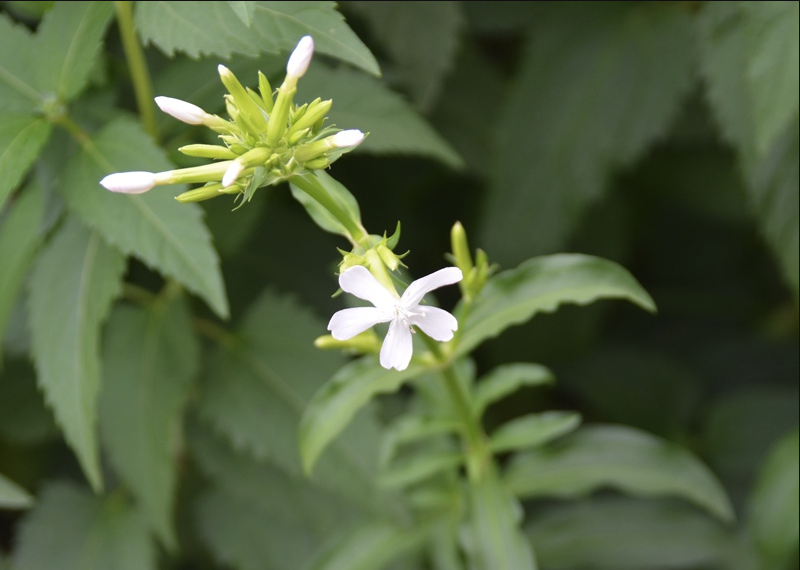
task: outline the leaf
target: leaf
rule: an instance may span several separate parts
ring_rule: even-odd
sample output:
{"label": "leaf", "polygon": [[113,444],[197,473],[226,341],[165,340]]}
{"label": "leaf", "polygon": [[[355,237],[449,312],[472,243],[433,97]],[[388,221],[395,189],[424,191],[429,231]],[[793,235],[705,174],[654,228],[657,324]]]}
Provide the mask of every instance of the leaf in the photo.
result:
{"label": "leaf", "polygon": [[124,253],[135,255],[151,267],[179,281],[191,291],[200,295],[219,316],[226,318],[229,311],[217,255],[209,233],[202,220],[202,210],[195,204],[179,204],[172,197],[179,192],[160,187],[139,196],[115,194],[104,190],[99,184],[104,175],[113,172],[150,169],[155,172],[173,169],[161,152],[136,123],[120,118],[106,126],[91,141],[91,147],[68,165],[60,189],[70,206],[86,223],[100,232],[106,240]]}
{"label": "leaf", "polygon": [[0,376],[0,438],[19,447],[41,445],[54,439],[60,435],[51,414],[45,407],[42,393],[37,389],[35,372],[32,363],[25,359],[10,359],[5,365],[4,371]]}
{"label": "leaf", "polygon": [[560,251],[590,204],[601,198],[610,175],[643,154],[669,127],[694,82],[694,57],[691,14],[681,6],[672,4],[604,3],[552,3],[544,6],[531,28],[519,65],[519,70],[496,124],[490,161],[492,167],[480,234],[481,245],[500,264],[511,265],[530,256]]}
{"label": "leaf", "polygon": [[307,75],[299,82],[297,101],[310,100],[316,97],[333,100],[333,105],[329,115],[331,123],[342,129],[355,128],[370,134],[355,152],[369,152],[377,154],[401,154],[434,158],[454,169],[459,169],[464,166],[463,161],[446,140],[440,135],[398,94],[388,89],[383,82],[359,72],[343,66],[333,69],[320,65],[312,64]]}
{"label": "leaf", "polygon": [[227,2],[210,1],[198,6],[176,1],[143,3],[137,6],[136,26],[145,41],[153,43],[171,57],[175,51],[183,51],[195,59],[206,54],[228,58],[236,52],[247,56],[292,52],[301,36],[310,35],[314,38],[316,51],[354,65],[374,75],[380,75],[378,64],[367,48],[345,23],[334,2],[255,2],[252,24],[248,27]]}
{"label": "leaf", "polygon": [[744,77],[752,101],[755,126],[755,144],[759,154],[764,155],[790,123],[796,124],[800,102],[800,14],[798,3],[775,1],[751,2],[739,2],[742,12],[746,47]]}
{"label": "leaf", "polygon": [[30,186],[23,191],[3,209],[0,219],[0,259],[2,259],[3,270],[0,274],[0,337],[3,337],[13,306],[17,299],[24,279],[34,259],[34,253],[42,240],[41,225],[44,209],[44,203],[41,188]]}
{"label": "leaf", "polygon": [[81,91],[87,82],[100,50],[105,32],[113,12],[113,4],[105,2],[82,1],[84,2],[54,2],[52,8],[44,16],[36,34],[36,61],[35,69],[38,88],[46,102],[54,93],[63,102],[70,101]]}
{"label": "leaf", "polygon": [[420,548],[427,535],[427,528],[423,525],[416,528],[405,528],[380,520],[366,522],[343,537],[337,537],[321,555],[316,557],[316,561],[308,566],[308,570],[380,570],[386,567],[387,563],[410,551]]}
{"label": "leaf", "polygon": [[101,367],[99,352],[100,329],[113,301],[121,292],[121,279],[126,267],[124,258],[105,243],[98,233],[87,229],[74,218],[69,217],[37,259],[31,279],[29,306],[29,326],[31,331],[33,358],[37,368],[39,384],[53,410],[67,442],[76,454],[86,476],[96,491],[102,487],[96,435],[96,398],[100,387]]}
{"label": "leaf", "polygon": [[105,371],[100,401],[100,432],[113,467],[138,500],[151,526],[164,545],[173,550],[177,545],[172,519],[176,491],[180,426],[182,422],[182,413],[192,382],[198,371],[199,349],[192,327],[191,317],[177,288],[169,288],[145,311],[122,306],[112,316],[108,323],[104,354]]}
{"label": "leaf", "polygon": [[33,498],[21,487],[0,473],[0,509],[22,509],[29,508],[34,502]]}
{"label": "leaf", "polygon": [[584,305],[603,298],[619,298],[626,299],[649,311],[655,311],[654,302],[647,293],[625,269],[613,262],[592,256],[573,254],[561,254],[530,259],[514,269],[501,272],[490,278],[460,328],[461,335],[456,337],[456,355],[468,353],[486,339],[496,336],[508,327],[525,322],[540,312],[552,312],[562,303],[573,303]]}
{"label": "leaf", "polygon": [[149,538],[146,526],[139,515],[127,503],[121,494],[104,497],[94,496],[75,486],[64,482],[49,483],[41,493],[37,507],[23,520],[18,537],[18,543],[13,560],[13,569],[18,570],[121,570],[157,570],[156,553]]}
{"label": "leaf", "polygon": [[612,487],[634,495],[649,496],[675,496],[683,498],[706,510],[721,520],[730,522],[734,517],[733,510],[723,488],[708,468],[686,450],[676,445],[632,428],[608,425],[588,426],[546,447],[519,454],[512,461],[505,473],[506,486],[516,495],[523,498],[538,496],[580,497],[602,487]]}
{"label": "leaf", "polygon": [[[346,227],[325,207],[317,200],[302,189],[310,184],[302,177],[294,177],[290,185],[292,195],[306,210],[309,215],[319,227],[326,231],[349,238],[354,239]],[[357,200],[347,188],[333,178],[323,170],[319,170],[309,175],[319,183],[314,185],[317,189],[321,189],[327,198],[343,211],[346,216],[355,223],[361,224],[360,211]]]}
{"label": "leaf", "polygon": [[771,562],[771,567],[779,568],[787,565],[793,555],[797,550],[800,527],[798,523],[798,514],[800,510],[800,489],[798,484],[800,473],[798,454],[798,433],[796,430],[782,438],[773,446],[761,469],[750,500],[750,520],[756,540],[765,559]]}
{"label": "leaf", "polygon": [[34,72],[36,68],[34,64],[37,56],[34,37],[23,24],[14,24],[6,14],[0,14],[0,112],[19,113],[26,114],[39,111],[40,101],[40,95],[35,84]]}
{"label": "leaf", "polygon": [[227,1],[230,7],[246,27],[250,27],[251,26],[255,8],[255,2],[251,1]]}
{"label": "leaf", "polygon": [[12,113],[0,113],[0,210],[11,192],[15,189],[37,157],[40,151],[49,138],[52,125],[42,118],[31,115]]}
{"label": "leaf", "polygon": [[693,568],[728,567],[718,564],[724,561],[731,544],[726,532],[719,524],[686,505],[674,502],[634,500],[620,497],[605,497],[574,503],[563,503],[539,509],[524,527],[534,547],[542,567],[554,570],[572,570],[576,568],[591,568],[597,570],[659,570],[667,568]]}
{"label": "leaf", "polygon": [[[212,359],[202,381],[202,397],[198,405],[200,416],[222,433],[239,449],[243,449],[260,460],[267,460],[291,475],[303,476],[296,435],[304,412],[315,391],[343,362],[340,355],[330,352],[321,352],[312,343],[324,328],[322,323],[294,299],[265,291],[248,311],[247,318]],[[344,495],[356,502],[381,503],[373,495],[374,462],[380,429],[370,415],[363,415],[348,434],[334,445],[328,461],[323,461],[314,478],[317,483]],[[264,434],[284,434],[280,437],[268,437]]]}
{"label": "leaf", "polygon": [[379,476],[378,484],[385,489],[397,489],[417,484],[433,476],[446,471],[451,472],[464,463],[464,456],[460,453],[444,453],[439,450],[432,450],[422,454],[411,453],[409,457],[390,466]]}
{"label": "leaf", "polygon": [[348,424],[356,413],[376,395],[395,392],[406,382],[422,372],[425,368],[413,364],[403,371],[389,370],[382,368],[373,357],[365,357],[345,365],[325,384],[319,389],[303,412],[299,434],[301,455],[304,470],[309,473],[324,450]]}
{"label": "leaf", "polygon": [[519,524],[522,514],[521,506],[502,486],[494,469],[494,465],[490,464],[479,479],[468,486],[469,500],[469,518],[463,531],[464,547],[468,553],[469,567],[475,570],[537,570],[536,560],[530,547],[520,531]]}
{"label": "leaf", "polygon": [[545,367],[537,364],[527,363],[510,363],[498,366],[482,377],[479,382],[475,391],[474,404],[477,416],[480,417],[490,405],[514,393],[519,389],[526,386],[530,387],[554,383],[553,373]]}
{"label": "leaf", "polygon": [[451,1],[423,3],[417,2],[379,2],[351,1],[346,4],[346,9],[352,9],[368,23],[371,35],[384,47],[395,66],[394,72],[399,76],[398,81],[406,88],[417,107],[422,110],[430,110],[438,97],[448,73],[452,68],[457,51],[459,35],[464,24],[460,3]]}
{"label": "leaf", "polygon": [[499,453],[537,447],[568,433],[576,429],[580,424],[581,418],[578,413],[550,411],[536,414],[528,414],[511,420],[502,425],[492,433],[490,443],[491,448],[494,453]]}

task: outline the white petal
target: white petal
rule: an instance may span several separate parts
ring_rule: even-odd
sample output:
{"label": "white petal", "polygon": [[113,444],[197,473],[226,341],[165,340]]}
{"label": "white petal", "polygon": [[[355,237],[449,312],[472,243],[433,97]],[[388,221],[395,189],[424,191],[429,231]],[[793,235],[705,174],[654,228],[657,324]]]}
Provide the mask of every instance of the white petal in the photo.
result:
{"label": "white petal", "polygon": [[361,130],[351,129],[347,130],[341,131],[332,136],[332,141],[336,148],[344,148],[356,146],[360,144],[364,140],[365,136]]}
{"label": "white petal", "polygon": [[380,309],[392,312],[398,301],[364,266],[354,266],[341,273],[339,277],[339,284],[342,290],[364,300],[367,300]]}
{"label": "white petal", "polygon": [[287,64],[287,75],[298,78],[303,76],[308,68],[312,58],[314,50],[314,42],[311,36],[304,36],[298,43],[290,57]]}
{"label": "white petal", "polygon": [[239,160],[234,160],[228,167],[225,172],[222,179],[222,185],[226,188],[231,186],[237,179],[245,168]]}
{"label": "white petal", "polygon": [[347,340],[379,323],[391,321],[392,315],[373,307],[358,307],[341,310],[333,315],[328,325],[328,329],[336,340]]}
{"label": "white petal", "polygon": [[460,269],[456,267],[449,267],[437,271],[425,277],[418,279],[411,283],[402,296],[401,305],[406,308],[409,308],[419,304],[425,294],[440,287],[458,282],[462,279],[462,273]]}
{"label": "white petal", "polygon": [[161,110],[166,113],[179,120],[188,124],[197,125],[203,124],[205,118],[207,114],[203,109],[191,103],[182,100],[169,97],[160,96],[155,98],[155,101]]}
{"label": "white petal", "polygon": [[380,363],[384,368],[389,369],[394,368],[399,371],[405,370],[410,362],[413,350],[412,336],[409,327],[399,319],[394,319],[391,323],[380,353]]}
{"label": "white petal", "polygon": [[425,334],[438,341],[448,341],[452,339],[454,332],[458,327],[458,321],[453,315],[446,311],[435,307],[418,307],[418,313],[409,319],[410,323],[419,327]]}
{"label": "white petal", "polygon": [[157,181],[155,174],[151,172],[141,171],[114,173],[103,178],[99,183],[109,191],[128,194],[140,194],[146,192],[154,187]]}

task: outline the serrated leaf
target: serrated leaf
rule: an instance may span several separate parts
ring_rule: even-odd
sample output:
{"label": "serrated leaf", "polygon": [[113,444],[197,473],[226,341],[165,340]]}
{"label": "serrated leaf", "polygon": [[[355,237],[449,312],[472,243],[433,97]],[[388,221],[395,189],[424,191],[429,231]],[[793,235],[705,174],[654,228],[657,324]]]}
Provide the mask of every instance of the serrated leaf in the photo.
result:
{"label": "serrated leaf", "polygon": [[548,508],[539,509],[525,526],[526,533],[529,537],[543,567],[554,570],[572,570],[576,568],[590,568],[598,570],[660,570],[666,568],[729,568],[721,564],[732,546],[726,530],[713,520],[691,508],[674,502],[634,500],[616,497],[607,497],[601,499],[562,504]]}
{"label": "serrated leaf", "polygon": [[34,75],[36,54],[35,41],[33,36],[24,25],[13,23],[6,14],[0,14],[0,112],[27,113],[38,111],[40,103],[40,95],[37,89]]}
{"label": "serrated leaf", "polygon": [[408,552],[419,548],[427,537],[427,529],[424,524],[413,528],[405,528],[380,520],[376,520],[363,524],[343,537],[339,537],[309,566],[307,570],[380,570],[389,562]]}
{"label": "serrated leaf", "polygon": [[[44,209],[44,201],[40,188],[31,185],[18,194],[17,198],[0,211],[0,257],[3,269],[0,273],[0,338],[5,331],[11,311],[16,301],[26,274],[34,259],[34,253],[43,238],[40,227]],[[2,353],[0,353],[0,362],[2,362]]]}
{"label": "serrated leaf", "polygon": [[310,35],[314,38],[316,51],[355,65],[374,75],[380,75],[378,65],[371,53],[345,23],[334,2],[255,2],[251,25],[247,26],[227,2],[209,1],[197,6],[176,1],[143,3],[137,6],[136,25],[145,40],[153,43],[170,56],[176,51],[182,51],[195,58],[205,55],[216,55],[226,59],[236,52],[250,57],[265,53],[290,53],[302,36]]}
{"label": "serrated leaf", "polygon": [[0,473],[0,509],[23,509],[28,508],[33,505],[34,499],[24,489]]}
{"label": "serrated leaf", "polygon": [[35,69],[38,87],[45,99],[55,94],[63,101],[68,101],[81,91],[86,83],[102,44],[101,42],[113,12],[113,4],[105,2],[80,1],[78,2],[54,2],[52,9],[45,14],[36,34],[36,61]]}
{"label": "serrated leaf", "polygon": [[[246,320],[212,360],[202,382],[202,398],[198,405],[200,415],[233,442],[238,449],[244,449],[258,459],[270,461],[291,475],[303,476],[296,435],[303,414],[315,391],[344,362],[340,355],[330,352],[321,352],[312,343],[325,326],[294,299],[265,291],[250,309]],[[357,500],[377,502],[371,488],[375,468],[373,464],[380,430],[370,415],[359,417],[359,426],[337,442],[327,461],[323,461],[313,479],[319,484]],[[264,437],[269,433],[283,434],[287,437]]]}
{"label": "serrated leaf", "polygon": [[400,154],[431,157],[455,169],[464,167],[462,159],[444,138],[439,135],[398,93],[391,91],[382,81],[343,66],[335,69],[313,64],[298,85],[298,101],[311,100],[316,97],[333,100],[333,105],[329,114],[330,123],[344,129],[355,128],[370,134],[355,152],[369,152],[377,154]]}
{"label": "serrated leaf", "polygon": [[798,514],[800,510],[800,489],[798,484],[800,473],[800,461],[798,457],[799,433],[795,431],[780,439],[772,448],[759,473],[758,478],[750,500],[750,519],[754,535],[764,557],[776,568],[785,566],[797,550],[800,527],[798,523]]}
{"label": "serrated leaf", "polygon": [[24,176],[37,157],[40,151],[48,139],[51,131],[51,125],[42,118],[31,115],[12,113],[0,113],[0,212],[8,196],[22,180]]}
{"label": "serrated leaf", "polygon": [[505,473],[505,484],[519,497],[549,496],[566,497],[580,497],[602,487],[612,487],[635,495],[650,496],[680,496],[725,521],[731,521],[734,517],[733,509],[724,490],[711,471],[688,451],[674,444],[630,427],[593,425],[586,427],[546,447],[519,454],[512,460]]}
{"label": "serrated leaf", "polygon": [[38,374],[38,381],[68,443],[77,456],[86,476],[95,490],[102,487],[96,431],[96,400],[101,380],[101,365],[99,353],[100,329],[113,301],[121,292],[121,279],[126,267],[124,258],[105,243],[99,233],[87,229],[74,218],[69,216],[36,261],[31,278],[29,305],[29,323],[32,339],[32,351]]}
{"label": "serrated leaf", "polygon": [[487,407],[524,387],[530,387],[553,383],[555,379],[552,371],[541,365],[530,363],[511,363],[498,366],[482,377],[475,390],[474,403],[476,413],[478,417],[482,416]]}
{"label": "serrated leaf", "polygon": [[250,27],[255,9],[255,2],[251,1],[227,1],[230,7],[246,27]]}
{"label": "serrated leaf", "polygon": [[517,76],[496,125],[491,156],[492,171],[479,239],[496,262],[510,265],[528,257],[560,250],[589,205],[601,197],[608,178],[615,170],[633,161],[667,130],[694,82],[694,58],[691,13],[676,4],[602,3],[549,3],[535,20],[522,56]]}
{"label": "serrated leaf", "polygon": [[581,418],[579,414],[571,412],[550,411],[536,414],[528,414],[511,420],[498,427],[492,434],[490,440],[490,447],[494,453],[499,453],[537,447],[572,431],[580,425]]}
{"label": "serrated leaf", "polygon": [[460,336],[456,337],[456,355],[466,354],[486,339],[496,336],[508,327],[525,322],[539,312],[552,312],[562,303],[573,303],[584,305],[605,298],[618,298],[628,300],[649,311],[655,311],[655,304],[649,295],[625,269],[614,262],[591,256],[575,254],[563,254],[533,258],[513,269],[501,272],[491,277],[475,301],[471,310],[460,326]]}
{"label": "serrated leaf", "polygon": [[372,36],[385,47],[396,68],[392,70],[399,75],[399,80],[407,89],[411,98],[419,109],[429,110],[437,99],[448,72],[452,68],[457,50],[460,31],[464,23],[460,3],[451,1],[433,2],[383,2],[349,1],[345,7],[355,10],[368,23]]}
{"label": "serrated leaf", "polygon": [[324,450],[350,422],[356,413],[376,395],[395,392],[407,381],[424,371],[423,367],[413,364],[403,371],[388,370],[381,367],[373,357],[365,357],[345,365],[326,383],[318,390],[304,410],[299,430],[300,449],[304,471],[310,472]]}
{"label": "serrated leaf", "polygon": [[165,546],[171,549],[177,547],[172,518],[176,490],[178,437],[184,405],[193,379],[198,371],[199,349],[192,327],[191,318],[178,290],[168,290],[145,311],[127,307],[118,309],[109,320],[104,350],[104,381],[99,403],[101,435],[113,467],[138,500],[149,523]]}
{"label": "serrated leaf", "polygon": [[172,199],[178,192],[170,191],[172,187],[158,187],[147,193],[136,196],[116,194],[106,191],[98,183],[108,173],[140,170],[163,171],[173,169],[161,152],[136,123],[122,118],[111,123],[95,135],[88,150],[69,163],[59,189],[65,197],[69,206],[90,226],[97,229],[107,241],[124,253],[135,255],[148,265],[182,283],[189,290],[200,295],[218,315],[224,318],[228,316],[228,305],[219,265],[219,260],[211,242],[211,237],[202,220],[202,210],[195,204],[181,204]]}
{"label": "serrated leaf", "polygon": [[759,153],[763,155],[772,147],[774,142],[793,119],[796,124],[800,97],[800,5],[796,2],[771,1],[740,2],[743,13],[746,43],[744,76],[753,104],[755,124],[755,143]]}
{"label": "serrated leaf", "polygon": [[40,495],[37,507],[31,511],[22,523],[13,560],[13,569],[18,570],[108,570],[157,570],[156,554],[144,523],[138,513],[134,511],[121,494],[105,497],[95,496],[71,484],[60,482],[47,485]]}
{"label": "serrated leaf", "polygon": [[522,517],[522,509],[516,499],[503,488],[492,465],[488,465],[478,481],[472,481],[468,489],[469,497],[469,517],[462,534],[465,549],[468,555],[469,567],[475,570],[537,570],[536,557],[520,531],[519,524]]}

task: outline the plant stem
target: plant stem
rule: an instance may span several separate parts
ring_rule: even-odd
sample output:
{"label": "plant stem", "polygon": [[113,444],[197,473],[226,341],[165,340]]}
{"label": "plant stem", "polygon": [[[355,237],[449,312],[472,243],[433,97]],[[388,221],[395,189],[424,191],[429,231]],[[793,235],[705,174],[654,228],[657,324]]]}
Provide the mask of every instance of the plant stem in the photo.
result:
{"label": "plant stem", "polygon": [[133,2],[129,1],[115,1],[116,14],[124,51],[127,59],[140,116],[145,131],[152,136],[154,140],[158,139],[151,82],[142,47],[135,32],[133,18],[132,6]]}

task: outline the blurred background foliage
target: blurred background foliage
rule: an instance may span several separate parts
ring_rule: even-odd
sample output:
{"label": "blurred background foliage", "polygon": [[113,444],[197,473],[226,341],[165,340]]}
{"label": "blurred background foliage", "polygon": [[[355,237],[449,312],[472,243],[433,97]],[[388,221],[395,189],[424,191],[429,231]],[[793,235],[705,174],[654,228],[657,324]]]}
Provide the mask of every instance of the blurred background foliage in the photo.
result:
{"label": "blurred background foliage", "polygon": [[[366,227],[378,234],[402,222],[401,249],[418,277],[444,265],[451,224],[460,219],[475,246],[506,270],[535,255],[575,251],[608,258],[628,268],[658,303],[656,317],[619,302],[560,308],[483,345],[474,355],[481,372],[509,360],[541,362],[556,372],[557,384],[548,390],[524,391],[490,410],[489,421],[498,423],[530,410],[577,409],[587,422],[627,424],[681,444],[703,459],[723,482],[737,510],[737,526],[725,528],[681,504],[626,499],[609,492],[576,502],[527,503],[532,517],[528,529],[543,569],[788,569],[797,567],[797,483],[786,483],[780,499],[767,496],[780,477],[769,472],[797,468],[798,374],[798,6],[797,2],[344,2],[337,8],[380,63],[380,79],[318,54],[298,97],[333,97],[332,123],[371,132],[363,147],[336,163],[331,173],[358,197]],[[243,426],[225,426],[224,406],[250,413],[246,401],[208,391],[189,419],[190,464],[183,468],[177,489],[180,551],[158,553],[134,514],[113,522],[143,562],[105,568],[167,568],[217,568],[215,560],[237,569],[301,568],[308,550],[342,522],[341,495],[319,486],[299,493],[314,504],[314,528],[290,508],[278,534],[261,523],[286,497],[266,497],[264,486],[227,488],[229,481],[274,481],[274,490],[297,467],[274,468],[270,446],[295,446],[295,433],[237,433]],[[268,189],[235,213],[227,196],[201,204],[220,258],[234,329],[258,332],[260,314],[278,311],[288,303],[301,305],[309,339],[326,331],[316,327],[341,305],[334,299],[338,238],[320,232],[286,189]],[[22,308],[8,318],[0,383],[0,472],[36,495],[41,506],[29,511],[0,510],[0,569],[44,569],[32,548],[64,527],[90,527],[129,499],[124,493],[105,503],[64,480],[82,481],[80,471],[32,379]],[[244,82],[259,70],[280,79],[285,56],[220,50],[178,38],[171,47],[141,12],[147,3],[135,3],[156,93],[189,100],[212,112],[222,112],[222,90],[214,70],[221,56]],[[112,22],[88,89],[69,111],[88,129],[98,129],[122,108],[135,109],[117,29]],[[164,149],[179,167],[194,164],[173,149],[206,135],[159,116]],[[0,15],[35,29],[50,2],[2,2]],[[113,351],[136,326],[137,314],[113,313],[103,350]],[[164,278],[131,258],[125,281],[158,292]],[[342,358],[322,352],[320,362],[289,370],[286,376],[331,374]],[[762,535],[767,504],[789,505],[785,528]],[[390,416],[403,395],[385,398],[377,415]],[[45,151],[56,157],[66,136],[57,132]],[[218,355],[209,365],[228,372],[231,365]],[[456,300],[444,289],[439,296],[445,307]],[[224,474],[238,462],[250,462],[234,475]],[[288,554],[271,559],[267,552],[280,548]],[[39,164],[37,177],[55,176]],[[0,168],[14,159],[0,154]],[[198,301],[191,310],[208,313]],[[220,433],[236,444],[223,445]]]}

